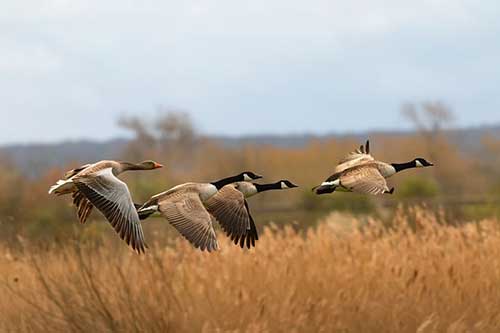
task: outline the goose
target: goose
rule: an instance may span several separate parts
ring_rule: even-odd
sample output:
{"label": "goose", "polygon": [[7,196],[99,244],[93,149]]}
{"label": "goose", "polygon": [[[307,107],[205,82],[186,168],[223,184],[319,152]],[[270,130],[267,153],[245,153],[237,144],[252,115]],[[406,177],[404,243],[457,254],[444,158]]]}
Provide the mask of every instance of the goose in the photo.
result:
{"label": "goose", "polygon": [[338,188],[345,191],[376,195],[387,193],[391,194],[394,192],[394,188],[389,189],[386,182],[386,179],[401,171],[412,168],[430,167],[434,165],[423,158],[415,158],[414,160],[404,163],[387,163],[375,160],[370,154],[370,144],[368,140],[365,145],[350,153],[342,160],[339,163],[335,169],[333,174],[320,185],[314,188],[315,193],[319,195],[333,192]]}
{"label": "goose", "polygon": [[48,193],[59,196],[71,193],[80,223],[85,223],[94,206],[105,216],[119,236],[138,253],[144,252],[147,247],[138,215],[127,186],[123,181],[119,180],[117,176],[125,171],[136,170],[150,170],[161,168],[161,164],[150,160],[135,164],[127,162],[104,160],[91,164],[87,164],[69,171],[49,189]]}
{"label": "goose", "polygon": [[185,238],[196,248],[210,252],[218,249],[218,245],[214,228],[213,227],[213,217],[208,211],[206,205],[208,200],[215,195],[228,184],[241,181],[249,181],[262,178],[261,176],[249,171],[233,176],[209,183],[200,183],[190,182],[178,185],[168,190],[153,196],[140,207],[137,211],[141,220],[145,219],[153,213],[158,212]]}
{"label": "goose", "polygon": [[271,190],[281,190],[299,187],[288,180],[281,180],[277,182],[268,184],[260,184],[249,182],[236,182],[225,186],[216,194],[207,201],[206,206],[209,213],[218,221],[222,228],[235,244],[239,243],[242,249],[246,243],[247,248],[255,247],[255,243],[258,239],[258,233],[246,199],[259,193]]}

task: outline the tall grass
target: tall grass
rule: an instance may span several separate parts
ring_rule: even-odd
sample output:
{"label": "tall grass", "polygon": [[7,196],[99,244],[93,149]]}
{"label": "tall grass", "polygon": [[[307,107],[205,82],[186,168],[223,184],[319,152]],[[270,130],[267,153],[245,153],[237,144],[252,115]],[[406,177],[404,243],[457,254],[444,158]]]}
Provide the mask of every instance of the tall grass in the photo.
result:
{"label": "tall grass", "polygon": [[123,246],[116,250],[106,246],[67,245],[43,248],[25,243],[21,252],[8,248],[1,249],[0,274],[4,279],[0,285],[0,331],[105,332],[409,332],[500,332],[500,224],[496,219],[451,226],[443,215],[430,213],[421,208],[412,208],[405,212],[400,210],[392,219],[389,227],[382,227],[382,222],[368,219],[362,221],[343,215],[332,215],[316,227],[299,233],[290,226],[281,229],[270,227],[264,230],[255,250],[244,251],[221,238],[221,251],[209,254],[196,251],[180,238],[173,247],[154,244],[147,254],[139,257]]}

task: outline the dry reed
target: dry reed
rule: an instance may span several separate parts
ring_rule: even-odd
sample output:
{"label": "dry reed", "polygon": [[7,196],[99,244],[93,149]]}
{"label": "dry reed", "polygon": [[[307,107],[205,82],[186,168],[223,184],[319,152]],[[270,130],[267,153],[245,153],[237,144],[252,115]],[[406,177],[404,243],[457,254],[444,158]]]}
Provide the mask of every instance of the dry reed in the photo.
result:
{"label": "dry reed", "polygon": [[421,208],[414,208],[404,213],[400,210],[393,218],[390,228],[383,228],[380,221],[368,220],[359,228],[360,221],[334,214],[315,227],[299,233],[290,226],[280,229],[273,227],[265,228],[255,250],[245,251],[222,240],[220,252],[209,254],[194,250],[182,239],[173,246],[153,245],[147,255],[138,256],[124,247],[115,250],[103,245],[97,247],[69,245],[46,249],[26,244],[20,254],[7,247],[1,249],[0,272],[4,279],[0,285],[0,331],[105,332],[428,332],[500,332],[500,221],[488,220],[451,227],[444,216],[427,212]]}

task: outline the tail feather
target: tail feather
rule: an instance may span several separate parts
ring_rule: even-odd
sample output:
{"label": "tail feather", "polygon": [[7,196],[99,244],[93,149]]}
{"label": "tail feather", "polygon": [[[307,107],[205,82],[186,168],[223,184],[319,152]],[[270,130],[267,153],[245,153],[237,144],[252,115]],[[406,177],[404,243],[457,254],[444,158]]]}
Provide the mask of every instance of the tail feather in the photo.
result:
{"label": "tail feather", "polygon": [[337,186],[331,185],[319,185],[321,186],[317,186],[312,189],[317,195],[325,194],[334,192]]}
{"label": "tail feather", "polygon": [[144,220],[146,219],[153,214],[158,211],[158,207],[157,205],[153,205],[146,207],[143,206],[145,205],[142,205],[134,203],[134,205],[137,211],[140,220]]}
{"label": "tail feather", "polygon": [[72,181],[70,180],[58,180],[55,184],[50,187],[48,193],[51,194],[53,193],[57,195],[61,195],[71,193],[74,191],[74,185]]}
{"label": "tail feather", "polygon": [[153,211],[141,211],[143,212],[138,212],[139,218],[140,220],[144,220],[148,218],[148,217],[154,213]]}

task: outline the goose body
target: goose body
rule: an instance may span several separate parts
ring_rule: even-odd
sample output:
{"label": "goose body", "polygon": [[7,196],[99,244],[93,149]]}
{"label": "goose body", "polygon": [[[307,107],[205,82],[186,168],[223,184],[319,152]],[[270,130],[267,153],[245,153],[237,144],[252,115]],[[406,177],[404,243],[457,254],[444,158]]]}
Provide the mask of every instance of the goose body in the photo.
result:
{"label": "goose body", "polygon": [[251,172],[245,172],[235,176],[229,177],[210,183],[195,183],[191,182],[178,185],[164,192],[154,195],[138,209],[138,213],[141,219],[145,219],[155,212],[159,212],[172,226],[196,248],[210,252],[218,249],[217,239],[213,225],[214,217],[207,209],[208,201],[227,185],[232,183],[249,179],[258,179],[262,177]]}
{"label": "goose body", "polygon": [[389,189],[386,179],[401,171],[412,168],[427,167],[434,165],[422,158],[417,158],[411,161],[404,163],[388,163],[375,160],[370,153],[370,146],[368,140],[365,145],[347,155],[336,167],[333,174],[320,185],[312,189],[318,194],[322,194],[331,193],[338,189],[345,191],[377,195],[387,193],[393,193],[394,188]]}
{"label": "goose body", "polygon": [[275,183],[267,184],[258,184],[245,181],[229,184],[225,186],[209,199],[206,205],[208,211],[221,225],[226,234],[236,245],[238,242],[243,249],[246,243],[247,248],[253,247],[258,239],[258,234],[255,223],[251,215],[246,199],[264,191],[289,189],[297,186],[287,180],[282,180]]}
{"label": "goose body", "polygon": [[145,251],[146,245],[139,217],[126,184],[117,178],[119,174],[131,170],[150,170],[162,167],[162,165],[152,161],[146,161],[137,164],[107,160],[87,164],[75,169],[66,172],[63,178],[57,181],[55,185],[51,186],[48,193],[58,195],[72,194],[73,203],[76,208],[79,221],[85,223],[94,206],[103,214],[123,240],[135,250],[140,253]]}

